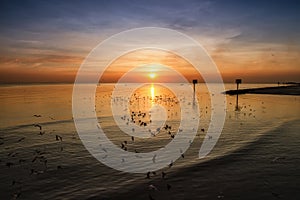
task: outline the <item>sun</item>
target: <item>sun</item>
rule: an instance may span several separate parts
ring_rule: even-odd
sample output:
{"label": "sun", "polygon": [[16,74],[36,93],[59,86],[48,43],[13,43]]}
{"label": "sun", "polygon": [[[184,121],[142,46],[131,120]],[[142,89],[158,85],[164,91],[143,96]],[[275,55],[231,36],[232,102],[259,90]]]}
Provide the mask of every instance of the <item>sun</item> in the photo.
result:
{"label": "sun", "polygon": [[156,77],[156,74],[154,73],[150,73],[149,76],[152,80],[153,79]]}

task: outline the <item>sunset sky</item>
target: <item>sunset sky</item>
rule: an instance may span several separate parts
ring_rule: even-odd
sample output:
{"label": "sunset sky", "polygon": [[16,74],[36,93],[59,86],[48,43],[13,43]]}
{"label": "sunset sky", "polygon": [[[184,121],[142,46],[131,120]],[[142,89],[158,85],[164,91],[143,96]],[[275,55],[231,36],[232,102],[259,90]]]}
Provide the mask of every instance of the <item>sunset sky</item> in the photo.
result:
{"label": "sunset sky", "polygon": [[[182,32],[190,36],[202,44],[217,65],[225,82],[233,82],[235,78],[243,78],[244,82],[257,82],[300,81],[300,5],[299,1],[284,0],[280,1],[248,1],[230,0],[160,1],[133,0],[115,1],[1,1],[0,14],[0,83],[25,82],[73,82],[77,71],[84,59],[95,46],[112,35],[129,29],[149,26],[169,28]],[[152,58],[156,57],[156,61],[161,60],[178,63],[185,62],[173,56],[175,60],[167,61],[171,56],[164,52],[137,52],[137,55],[126,55],[114,64],[122,66],[124,71],[140,63],[132,59],[137,56],[146,58],[142,63],[153,62]],[[108,70],[105,82],[117,81],[119,71]],[[193,77],[194,72],[187,71],[186,77]]]}

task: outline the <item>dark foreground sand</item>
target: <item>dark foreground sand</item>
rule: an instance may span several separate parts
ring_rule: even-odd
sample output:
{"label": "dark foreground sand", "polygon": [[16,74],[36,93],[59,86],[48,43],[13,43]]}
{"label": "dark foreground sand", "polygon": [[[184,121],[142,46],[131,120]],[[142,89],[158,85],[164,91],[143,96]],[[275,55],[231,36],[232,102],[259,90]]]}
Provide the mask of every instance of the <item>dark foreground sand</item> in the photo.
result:
{"label": "dark foreground sand", "polygon": [[224,93],[231,95],[240,94],[268,94],[287,95],[300,95],[300,84],[297,84],[295,85],[282,86],[274,87],[254,88],[248,89],[233,90],[229,90]]}
{"label": "dark foreground sand", "polygon": [[[248,199],[300,199],[300,159],[299,155],[300,135],[298,134],[300,121],[290,121],[269,132],[262,137],[243,148],[221,158],[203,163],[168,174],[164,180],[159,175],[150,179],[143,184],[122,188],[122,192],[119,193],[109,194],[105,197],[95,194],[95,197],[90,199],[157,199],[165,200],[186,199]],[[149,189],[149,185],[157,186],[157,190]],[[168,190],[167,184],[172,187]]]}

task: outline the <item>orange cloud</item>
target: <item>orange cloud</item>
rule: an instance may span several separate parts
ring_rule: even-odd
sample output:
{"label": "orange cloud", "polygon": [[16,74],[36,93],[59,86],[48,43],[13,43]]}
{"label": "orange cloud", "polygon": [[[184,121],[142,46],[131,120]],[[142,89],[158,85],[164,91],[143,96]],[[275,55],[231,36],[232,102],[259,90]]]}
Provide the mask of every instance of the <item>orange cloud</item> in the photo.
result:
{"label": "orange cloud", "polygon": [[[144,82],[145,78],[149,78],[148,75],[153,68],[148,70],[143,66],[148,65],[148,69],[150,64],[154,64],[152,65],[155,66],[155,64],[159,64],[170,67],[177,71],[190,81],[193,79],[200,79],[202,80],[201,76],[195,68],[191,64],[181,57],[170,52],[158,50],[141,50],[137,51],[134,51],[124,55],[119,58],[112,63],[106,70],[101,79],[101,82],[115,82],[119,80],[124,74],[128,71],[136,67],[140,67],[141,73],[137,74],[131,78],[133,82]],[[166,72],[162,71],[158,68],[155,68],[156,72],[154,73],[158,74],[158,78],[151,81],[158,82],[162,81],[171,82],[176,82],[176,80]],[[150,72],[144,76],[142,72],[146,72]]]}

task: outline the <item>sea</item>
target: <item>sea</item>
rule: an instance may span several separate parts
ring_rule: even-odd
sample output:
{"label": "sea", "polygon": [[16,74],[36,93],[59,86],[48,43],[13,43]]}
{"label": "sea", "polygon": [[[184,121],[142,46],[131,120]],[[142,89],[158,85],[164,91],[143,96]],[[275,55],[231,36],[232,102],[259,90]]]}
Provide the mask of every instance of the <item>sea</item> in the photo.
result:
{"label": "sea", "polygon": [[[300,199],[300,97],[291,95],[247,94],[236,97],[223,94],[212,94],[205,83],[196,84],[194,93],[186,93],[193,90],[193,84],[172,83],[172,88],[179,88],[175,91],[158,83],[140,85],[124,84],[116,91],[117,85],[105,83],[97,85],[93,99],[83,95],[83,99],[94,107],[93,115],[98,122],[97,127],[118,151],[124,153],[124,157],[108,153],[102,140],[96,141],[79,132],[74,115],[73,94],[74,84],[5,84],[0,86],[0,199]],[[175,140],[179,140],[170,152],[174,151],[179,155],[177,159],[168,160],[168,164],[151,171],[152,162],[160,162],[159,158],[168,159],[168,156],[160,155],[142,163],[127,162],[125,154],[129,152],[138,158],[158,150],[163,150]],[[222,129],[218,138],[216,133],[208,133],[209,128],[214,126],[215,111],[211,100],[215,98],[221,98],[217,101],[224,105],[224,125],[221,119]],[[199,159],[199,150],[205,142],[216,143],[208,154]],[[192,127],[189,133],[196,133],[188,142],[188,146],[180,148],[185,138],[178,135],[187,134],[184,127]],[[240,89],[276,86],[278,84],[241,84]],[[224,88],[228,90],[237,88],[235,84],[225,84]],[[89,148],[88,144],[93,144],[94,151]],[[198,118],[194,120],[195,112]],[[100,154],[94,153],[99,150]]]}

